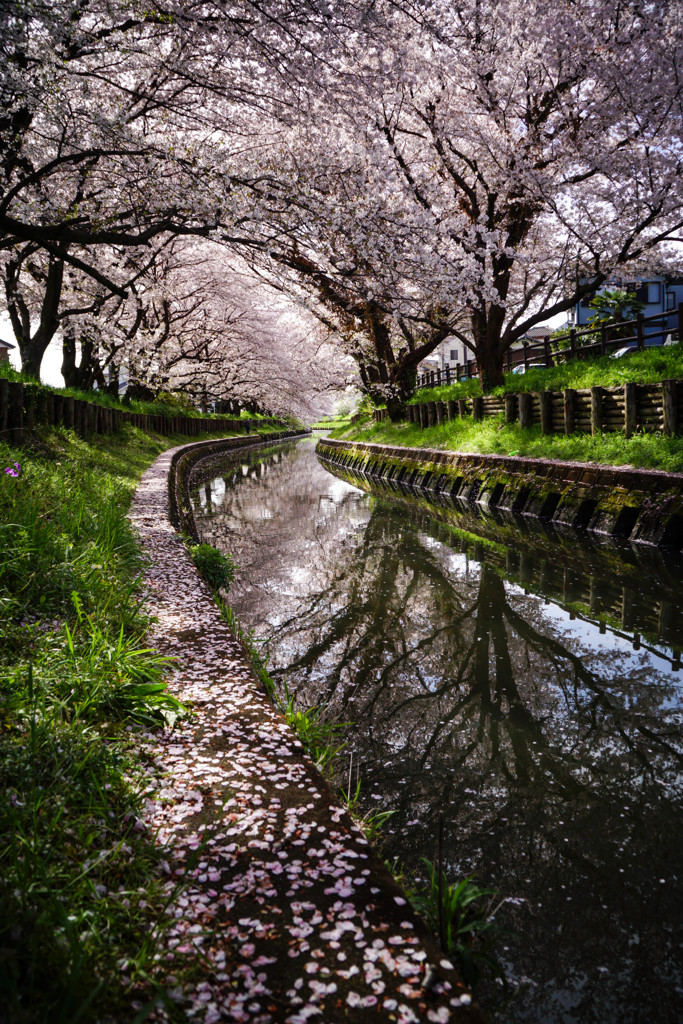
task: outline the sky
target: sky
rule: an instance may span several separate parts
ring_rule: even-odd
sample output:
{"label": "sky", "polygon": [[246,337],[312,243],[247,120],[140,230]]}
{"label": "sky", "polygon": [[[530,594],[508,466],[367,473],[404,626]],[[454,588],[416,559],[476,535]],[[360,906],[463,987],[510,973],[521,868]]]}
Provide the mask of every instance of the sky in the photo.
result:
{"label": "sky", "polygon": [[[41,368],[41,379],[43,383],[54,386],[63,387],[64,383],[60,368],[62,359],[61,348],[61,340],[53,339],[45,355]],[[10,363],[17,369],[21,369],[21,362],[8,315],[0,310],[0,339],[16,347],[9,352]]]}

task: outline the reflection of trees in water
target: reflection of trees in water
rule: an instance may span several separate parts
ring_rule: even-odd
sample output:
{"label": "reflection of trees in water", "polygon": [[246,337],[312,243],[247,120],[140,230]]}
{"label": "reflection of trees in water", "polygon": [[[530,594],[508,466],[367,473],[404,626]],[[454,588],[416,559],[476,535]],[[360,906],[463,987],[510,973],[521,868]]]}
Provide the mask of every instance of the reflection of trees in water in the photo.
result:
{"label": "reflection of trees in water", "polygon": [[[320,621],[320,595],[305,599],[275,633],[273,649],[291,650],[305,633],[299,654],[286,665],[288,681],[297,680],[308,702],[327,700],[342,718],[355,721],[354,749],[365,770],[367,796],[377,788],[399,813],[389,851],[414,864],[418,854],[430,856],[442,811],[450,822],[452,871],[476,868],[508,894],[521,893],[543,906],[524,918],[525,943],[535,931],[534,956],[528,960],[518,951],[524,969],[534,978],[569,977],[591,950],[590,970],[605,958],[601,935],[609,905],[611,944],[626,965],[633,935],[647,951],[640,966],[625,970],[633,983],[640,973],[639,991],[649,992],[670,947],[662,929],[677,919],[661,902],[658,877],[670,875],[679,854],[670,821],[675,812],[657,780],[673,768],[670,729],[662,723],[661,703],[669,693],[629,656],[630,677],[615,677],[610,653],[582,660],[571,643],[551,634],[538,602],[507,591],[501,576],[485,565],[465,579],[455,577],[439,549],[421,543],[415,527],[380,507],[374,511],[354,556],[326,594],[327,616]],[[564,929],[546,964],[538,953],[547,947],[549,925]],[[421,832],[403,828],[418,813]],[[573,900],[581,907],[581,915],[567,914]],[[592,999],[587,1000],[584,1019],[591,1020]]]}
{"label": "reflection of trees in water", "polygon": [[288,586],[288,575],[303,566],[313,575],[317,566],[325,573],[320,555],[332,544],[338,543],[350,530],[345,517],[346,509],[368,501],[353,487],[342,485],[343,497],[341,505],[320,494],[321,477],[328,478],[304,443],[260,457],[255,453],[237,464],[223,463],[221,475],[207,467],[206,476],[193,492],[195,518],[203,540],[231,553],[238,566],[236,580],[231,589],[231,597],[245,621],[258,626],[273,610],[281,596],[279,588]]}
{"label": "reflection of trees in water", "polygon": [[[321,493],[321,473],[296,460],[268,467],[268,477],[243,478],[223,499],[209,521],[216,539],[238,518],[240,535],[231,534],[231,550],[268,594],[245,590],[246,606],[238,609],[250,625],[270,617],[274,662],[305,703],[328,703],[339,718],[356,723],[350,734],[356,764],[361,764],[368,806],[378,792],[384,805],[398,809],[387,851],[415,864],[420,855],[431,856],[440,813],[446,815],[451,871],[476,870],[507,894],[525,896],[530,904],[523,916],[524,943],[511,941],[514,963],[553,993],[553,977],[565,980],[584,972],[589,981],[569,985],[583,1002],[571,1020],[675,1020],[670,982],[672,935],[679,913],[672,889],[680,842],[669,784],[678,762],[664,705],[671,696],[670,679],[656,673],[641,655],[601,651],[554,628],[540,601],[507,584],[491,566],[471,564],[443,544],[443,532],[425,516],[348,492],[332,502]],[[510,1019],[542,1020],[541,993]],[[626,978],[632,987],[629,1011],[620,1006]],[[276,544],[285,562],[271,565],[271,544]],[[657,1015],[652,1016],[651,993],[659,987]],[[611,955],[610,976],[595,971]],[[272,519],[257,519],[265,501]],[[287,573],[298,566],[296,586]]]}
{"label": "reflection of trees in water", "polygon": [[[683,561],[680,554],[604,535],[559,528],[546,521],[460,500],[441,493],[418,494],[406,485],[365,479],[336,467],[329,467],[339,479],[351,480],[366,491],[392,497],[392,501],[408,509],[409,514],[421,516],[429,509],[430,533],[447,544],[453,544],[453,531],[468,531],[468,540],[460,543],[482,551],[487,562],[502,569],[506,577],[563,605],[581,606],[590,619],[610,623],[618,631],[625,630],[636,650],[640,648],[641,634],[657,644],[671,645],[674,662],[680,666],[680,648],[683,641],[683,607],[679,600]],[[481,536],[494,543],[484,546],[478,541]]]}
{"label": "reflection of trees in water", "polygon": [[570,775],[575,767],[585,770],[564,742],[556,744],[557,730],[595,748],[608,741],[605,757],[613,747],[651,773],[652,758],[672,749],[664,729],[647,724],[665,693],[656,685],[643,694],[636,659],[629,661],[629,671],[636,670],[632,686],[626,679],[609,680],[610,654],[592,657],[602,671],[591,670],[567,644],[549,635],[546,622],[539,626],[533,600],[510,602],[501,578],[485,565],[477,577],[457,580],[438,556],[438,550],[420,543],[415,526],[380,506],[371,515],[361,541],[337,574],[327,573],[328,590],[303,595],[289,617],[282,620],[272,636],[279,663],[303,690],[308,700],[332,703],[341,715],[363,722],[368,738],[390,758],[396,740],[400,738],[399,760],[414,756],[418,780],[438,746],[462,746],[463,725],[467,724],[469,741],[460,753],[465,762],[473,750],[487,752],[486,768],[496,767],[509,782],[522,784],[540,770],[572,793],[580,783]]}

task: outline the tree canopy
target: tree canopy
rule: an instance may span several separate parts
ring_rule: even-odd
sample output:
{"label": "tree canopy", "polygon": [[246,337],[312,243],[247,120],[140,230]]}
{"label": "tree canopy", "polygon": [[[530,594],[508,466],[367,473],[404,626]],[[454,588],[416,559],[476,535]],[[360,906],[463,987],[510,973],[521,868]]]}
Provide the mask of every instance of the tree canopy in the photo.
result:
{"label": "tree canopy", "polygon": [[[104,365],[144,366],[162,335],[187,357],[184,332],[201,334],[204,314],[242,302],[237,274],[219,280],[211,268],[248,263],[252,279],[289,298],[289,316],[314,317],[335,345],[338,372],[353,357],[363,389],[397,416],[412,390],[417,364],[449,335],[457,336],[475,354],[485,389],[500,382],[506,350],[542,319],[565,310],[635,261],[670,258],[683,226],[681,61],[683,35],[678,5],[662,0],[650,2],[495,0],[169,0],[57,0],[33,3],[9,0],[0,9],[2,59],[0,133],[0,241],[7,305],[26,369],[37,376],[48,339],[60,330],[66,344],[85,352],[95,378]],[[219,318],[211,320],[216,358],[209,373],[216,391],[241,359]],[[313,355],[305,377],[309,393],[325,392],[332,381]],[[267,319],[251,335],[265,365],[273,351],[272,322]],[[192,249],[194,283],[181,299],[178,254]],[[296,340],[281,349],[302,355]]]}

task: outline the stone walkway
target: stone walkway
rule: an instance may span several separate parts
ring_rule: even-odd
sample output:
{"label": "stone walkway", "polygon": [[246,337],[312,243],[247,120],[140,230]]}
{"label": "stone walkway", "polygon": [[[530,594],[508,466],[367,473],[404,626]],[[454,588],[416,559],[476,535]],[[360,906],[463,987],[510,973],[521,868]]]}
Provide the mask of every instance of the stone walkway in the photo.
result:
{"label": "stone walkway", "polygon": [[171,909],[175,922],[165,937],[162,952],[172,984],[174,973],[194,962],[197,978],[190,991],[173,991],[187,1019],[204,1023],[249,1021],[255,1024],[352,1021],[431,1022],[481,1022],[483,1018],[452,967],[346,811],[342,808],[286,723],[262,691],[240,647],[228,629],[169,521],[167,480],[174,449],[163,454],[145,474],[136,493],[130,516],[151,562],[146,579],[152,613],[157,617],[149,641],[161,653],[179,659],[169,685],[174,694],[194,707],[195,717],[178,729],[149,737],[144,752],[153,760],[153,792],[147,801],[145,823],[172,851],[168,870],[184,884]]}

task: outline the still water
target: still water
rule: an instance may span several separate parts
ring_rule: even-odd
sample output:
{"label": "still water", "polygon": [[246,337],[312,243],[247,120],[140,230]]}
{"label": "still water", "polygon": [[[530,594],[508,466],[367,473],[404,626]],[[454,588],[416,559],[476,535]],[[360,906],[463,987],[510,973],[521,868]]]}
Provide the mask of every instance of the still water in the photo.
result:
{"label": "still water", "polygon": [[649,549],[559,533],[519,517],[485,516],[474,507],[446,501],[429,504],[414,495],[335,475],[316,459],[312,440],[207,467],[192,494],[201,538],[231,553],[240,567],[229,598],[243,624],[267,640],[275,676],[285,677],[302,705],[326,705],[333,717],[349,723],[345,770],[362,781],[363,810],[392,809],[383,847],[387,858],[419,871],[422,857],[433,858],[441,817],[444,823],[444,857],[451,880],[474,872],[478,883],[507,896],[495,919],[511,932],[499,941],[497,953],[521,991],[496,1019],[537,1024],[677,1024],[683,1017],[680,960],[682,826],[680,725],[683,633],[682,561]]}

